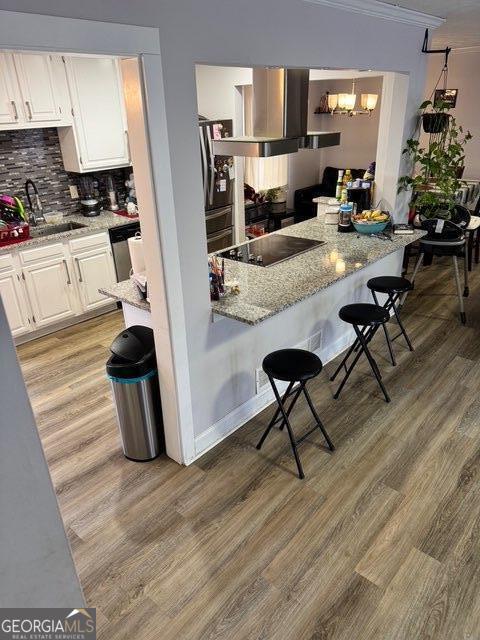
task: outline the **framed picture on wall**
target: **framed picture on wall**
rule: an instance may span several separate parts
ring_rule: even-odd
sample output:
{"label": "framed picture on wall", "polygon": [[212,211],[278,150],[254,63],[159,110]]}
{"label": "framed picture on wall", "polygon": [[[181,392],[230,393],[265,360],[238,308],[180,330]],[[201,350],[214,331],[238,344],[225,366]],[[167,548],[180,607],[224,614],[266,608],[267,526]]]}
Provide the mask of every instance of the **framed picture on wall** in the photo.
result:
{"label": "framed picture on wall", "polygon": [[435,92],[435,97],[434,102],[443,101],[449,104],[449,108],[455,108],[457,99],[458,89],[436,89]]}

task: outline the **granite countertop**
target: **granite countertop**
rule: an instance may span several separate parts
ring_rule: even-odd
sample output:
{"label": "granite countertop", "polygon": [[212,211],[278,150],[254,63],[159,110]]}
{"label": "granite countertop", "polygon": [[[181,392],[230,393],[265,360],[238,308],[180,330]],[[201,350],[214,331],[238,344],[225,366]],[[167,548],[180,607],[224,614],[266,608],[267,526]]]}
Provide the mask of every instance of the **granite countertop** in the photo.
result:
{"label": "granite countertop", "polygon": [[150,311],[150,303],[141,297],[137,287],[131,280],[127,280],[114,284],[107,288],[103,288],[99,289],[99,292],[106,296],[118,301],[124,302],[144,310]]}
{"label": "granite countertop", "polygon": [[[59,224],[74,222],[85,226],[81,228],[44,236],[32,237],[28,240],[22,242],[0,247],[0,254],[32,247],[48,244],[54,241],[62,240],[66,238],[74,238],[100,231],[104,231],[114,227],[122,226],[133,222],[138,221],[138,217],[134,218],[128,218],[107,210],[103,210],[99,216],[91,217],[86,217],[81,214],[72,214],[65,216]],[[35,227],[30,227],[34,234]],[[40,223],[42,228],[47,225]]]}
{"label": "granite countertop", "polygon": [[[332,285],[358,270],[400,249],[424,236],[426,232],[416,230],[410,235],[393,235],[391,241],[352,233],[338,234],[336,225],[325,225],[322,213],[319,217],[294,225],[289,226],[274,233],[326,241],[321,246],[268,268],[225,260],[225,280],[238,280],[241,291],[239,295],[228,295],[220,300],[212,302],[212,312],[253,326],[264,320]],[[135,285],[128,280],[100,290],[104,295],[150,312],[150,303],[141,298]]]}
{"label": "granite countertop", "polygon": [[392,241],[358,234],[354,232],[345,234],[338,233],[336,225],[326,225],[322,213],[316,218],[285,228],[275,233],[324,241],[323,245],[280,263],[267,268],[254,265],[225,260],[225,281],[237,280],[240,287],[240,295],[229,295],[211,304],[214,313],[252,325],[256,324],[334,284],[356,271],[417,240],[426,233],[416,229],[412,235],[392,235]]}

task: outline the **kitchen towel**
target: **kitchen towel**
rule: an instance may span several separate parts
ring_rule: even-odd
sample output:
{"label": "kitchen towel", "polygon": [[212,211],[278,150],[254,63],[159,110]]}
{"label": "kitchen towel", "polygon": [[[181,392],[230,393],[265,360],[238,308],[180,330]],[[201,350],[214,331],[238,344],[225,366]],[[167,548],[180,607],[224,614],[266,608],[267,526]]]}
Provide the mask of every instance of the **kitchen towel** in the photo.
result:
{"label": "kitchen towel", "polygon": [[143,247],[143,243],[140,234],[135,235],[135,236],[128,238],[128,245],[132,267],[133,273],[140,273],[145,271],[145,264]]}

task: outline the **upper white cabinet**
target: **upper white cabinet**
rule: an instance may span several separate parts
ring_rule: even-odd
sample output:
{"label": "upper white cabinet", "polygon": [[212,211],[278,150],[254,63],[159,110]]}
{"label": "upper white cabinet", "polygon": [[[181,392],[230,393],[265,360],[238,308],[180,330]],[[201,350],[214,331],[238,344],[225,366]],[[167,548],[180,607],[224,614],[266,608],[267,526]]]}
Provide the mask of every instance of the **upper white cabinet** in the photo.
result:
{"label": "upper white cabinet", "polygon": [[52,63],[53,57],[49,55],[35,54],[14,54],[13,59],[22,97],[22,106],[24,107],[27,120],[31,122],[55,122],[61,120],[61,112]]}
{"label": "upper white cabinet", "polygon": [[65,72],[61,57],[44,54],[22,54],[0,53],[0,129],[19,129],[66,125],[71,124],[71,117]]}
{"label": "upper white cabinet", "polygon": [[0,125],[7,124],[18,124],[21,114],[23,117],[23,111],[20,113],[19,99],[18,92],[15,91],[16,87],[16,81],[13,64],[10,54],[0,53]]}
{"label": "upper white cabinet", "polygon": [[65,57],[66,72],[72,107],[73,127],[59,129],[59,134],[65,170],[75,172],[86,172],[94,170],[126,166],[130,164],[128,137],[121,76],[118,60],[104,57],[89,58],[85,57]]}

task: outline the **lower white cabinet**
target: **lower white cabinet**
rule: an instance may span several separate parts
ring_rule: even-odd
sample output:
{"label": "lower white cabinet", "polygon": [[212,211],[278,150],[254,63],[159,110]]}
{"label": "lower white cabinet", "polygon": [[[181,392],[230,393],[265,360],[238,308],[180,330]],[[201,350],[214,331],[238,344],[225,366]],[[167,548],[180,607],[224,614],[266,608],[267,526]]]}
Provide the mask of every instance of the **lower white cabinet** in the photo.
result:
{"label": "lower white cabinet", "polygon": [[0,255],[0,293],[13,335],[18,336],[66,321],[71,324],[71,319],[112,304],[112,300],[99,293],[100,288],[108,287],[116,282],[116,277],[111,247],[108,232],[102,232],[44,244],[23,250],[18,247],[10,253]]}
{"label": "lower white cabinet", "polygon": [[18,270],[12,269],[11,270],[0,273],[0,294],[5,310],[12,334],[18,336],[31,331],[31,322],[29,316],[29,311],[27,302],[22,284],[22,279]]}
{"label": "lower white cabinet", "polygon": [[109,247],[100,248],[75,254],[73,257],[75,276],[78,282],[81,305],[84,312],[89,311],[100,307],[110,303],[112,301],[99,293],[98,289],[104,287],[108,287],[115,283],[116,279],[111,248]]}
{"label": "lower white cabinet", "polygon": [[33,314],[34,325],[39,328],[71,317],[76,315],[75,295],[70,268],[67,260],[64,256],[24,266],[23,271],[28,295]]}

